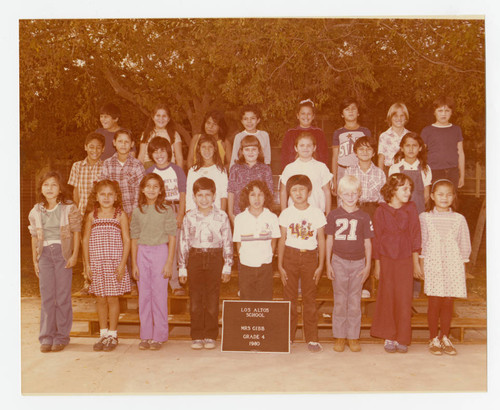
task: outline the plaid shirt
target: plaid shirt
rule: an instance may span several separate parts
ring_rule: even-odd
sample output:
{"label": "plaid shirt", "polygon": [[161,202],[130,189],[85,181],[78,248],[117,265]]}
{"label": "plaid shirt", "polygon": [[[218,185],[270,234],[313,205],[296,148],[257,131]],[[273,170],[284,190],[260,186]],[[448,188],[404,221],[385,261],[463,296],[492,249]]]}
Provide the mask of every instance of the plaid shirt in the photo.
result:
{"label": "plaid shirt", "polygon": [[92,167],[88,162],[88,157],[83,160],[73,163],[69,177],[68,184],[77,188],[79,199],[78,208],[81,214],[84,215],[90,193],[93,187],[94,182],[98,181],[99,177],[101,174],[103,166],[103,162],[100,158]]}
{"label": "plaid shirt", "polygon": [[205,216],[196,208],[186,213],[181,227],[178,246],[178,259],[179,277],[187,276],[187,271],[186,267],[190,248],[222,248],[223,252],[224,265],[222,271],[223,274],[230,274],[233,261],[233,246],[231,228],[227,214],[214,206],[209,215]]}
{"label": "plaid shirt", "polygon": [[[360,180],[362,189],[360,200],[360,202],[383,202],[383,198],[379,191],[386,182],[386,174],[372,163],[370,167],[366,173],[362,171],[359,165],[351,166],[347,168],[346,175],[354,175]],[[336,200],[340,200],[339,196]]]}
{"label": "plaid shirt", "polygon": [[122,196],[122,203],[125,213],[130,217],[134,208],[138,205],[139,188],[140,182],[145,175],[145,169],[141,162],[129,154],[123,166],[119,163],[117,153],[104,161],[103,166],[102,173],[99,180],[109,179],[118,182],[119,184]]}

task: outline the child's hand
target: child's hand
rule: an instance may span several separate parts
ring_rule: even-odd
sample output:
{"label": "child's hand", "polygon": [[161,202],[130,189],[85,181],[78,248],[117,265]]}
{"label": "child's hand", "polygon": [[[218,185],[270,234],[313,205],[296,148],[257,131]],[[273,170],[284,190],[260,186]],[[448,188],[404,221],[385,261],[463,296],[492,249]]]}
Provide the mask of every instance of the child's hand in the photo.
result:
{"label": "child's hand", "polygon": [[413,274],[414,278],[422,280],[424,280],[424,275],[423,271],[420,266],[421,265],[417,263],[415,264],[414,265],[414,272]]}
{"label": "child's hand", "polygon": [[171,265],[167,263],[167,264],[164,265],[162,272],[165,279],[167,278],[171,278],[172,276],[172,271],[173,269]]}
{"label": "child's hand", "polygon": [[229,282],[231,275],[229,274],[222,274],[222,282],[225,283]]}
{"label": "child's hand", "polygon": [[278,271],[279,269],[281,279],[283,286],[286,286],[288,277],[287,278],[287,274],[283,267],[278,267]]}
{"label": "child's hand", "polygon": [[326,270],[326,274],[329,280],[333,280],[335,279],[335,275],[332,267],[330,263],[327,263]]}
{"label": "child's hand", "polygon": [[364,283],[367,279],[370,273],[370,266],[365,266],[365,268],[364,268],[360,271],[359,276],[362,276],[362,283]]}
{"label": "child's hand", "polygon": [[187,276],[179,276],[179,282],[182,284],[186,284],[187,282]]}
{"label": "child's hand", "polygon": [[35,260],[33,261],[35,274],[36,275],[38,279],[39,277],[39,264],[37,260]]}
{"label": "child's hand", "polygon": [[178,213],[176,219],[177,224],[177,228],[180,229],[182,226],[183,219],[183,215],[180,213]]}
{"label": "child's hand", "polygon": [[65,268],[71,268],[75,266],[77,261],[77,257],[76,255],[72,255],[68,260],[67,265],[66,263]]}
{"label": "child's hand", "polygon": [[316,285],[317,285],[322,275],[323,267],[318,267],[315,271],[313,276],[313,280],[314,280]]}
{"label": "child's hand", "polygon": [[132,270],[131,274],[133,279],[136,281],[140,280],[139,279],[139,269],[136,263],[132,265]]}
{"label": "child's hand", "polygon": [[464,176],[463,175],[459,177],[458,186],[458,188],[462,188],[464,186],[465,182],[464,180],[465,180]]}
{"label": "child's hand", "polygon": [[84,276],[88,281],[92,281],[92,272],[90,266],[90,264],[87,264],[84,271]]}
{"label": "child's hand", "polygon": [[123,279],[125,272],[125,264],[121,264],[121,262],[117,267],[115,271],[118,282],[122,282],[120,281]]}
{"label": "child's hand", "polygon": [[336,177],[334,174],[330,182],[330,190],[333,197],[337,196],[336,191]]}
{"label": "child's hand", "polygon": [[375,278],[375,279],[379,280],[380,276],[380,262],[376,260],[374,266],[373,274]]}

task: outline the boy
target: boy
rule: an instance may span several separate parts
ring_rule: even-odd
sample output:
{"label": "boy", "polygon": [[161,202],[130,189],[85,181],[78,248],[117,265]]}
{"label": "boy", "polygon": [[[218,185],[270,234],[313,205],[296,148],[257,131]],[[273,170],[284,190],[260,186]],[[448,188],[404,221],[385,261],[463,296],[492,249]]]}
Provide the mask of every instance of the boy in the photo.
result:
{"label": "boy", "polygon": [[270,139],[268,133],[261,130],[257,130],[257,126],[260,122],[261,118],[261,112],[259,108],[253,105],[245,105],[240,112],[242,125],[244,126],[245,130],[239,133],[234,137],[233,146],[230,164],[230,168],[238,158],[238,154],[241,144],[241,140],[247,135],[255,135],[260,142],[264,155],[264,163],[270,165],[271,161],[271,154]]}
{"label": "boy", "polygon": [[[152,158],[155,164],[146,170],[146,174],[155,173],[159,175],[164,182],[166,195],[166,201],[173,206],[176,214],[177,224],[177,239],[179,236],[179,232],[185,212],[186,200],[186,177],[184,172],[181,167],[170,162],[172,157],[172,150],[171,145],[168,140],[162,137],[155,137],[149,142],[147,150],[149,158]],[[169,284],[174,295],[185,295],[185,290],[180,286],[176,260],[174,258],[173,271]]]}
{"label": "boy", "polygon": [[297,311],[298,285],[300,279],[302,288],[303,308],[303,326],[305,338],[310,352],[319,352],[323,350],[321,345],[318,341],[317,312],[316,301],[317,285],[322,273],[325,253],[324,227],[326,223],[326,218],[322,211],[308,203],[312,188],[312,183],[307,176],[301,174],[291,176],[286,183],[287,194],[292,198],[293,204],[281,212],[279,219],[281,234],[278,244],[278,267],[284,288],[284,300],[291,300],[290,337],[292,344],[295,337],[298,316]]}
{"label": "boy", "polygon": [[455,189],[463,187],[465,174],[465,157],[463,147],[463,139],[462,132],[460,127],[449,122],[454,108],[454,102],[452,98],[448,97],[440,97],[433,102],[434,114],[436,121],[434,124],[425,127],[421,132],[421,136],[428,149],[428,163],[432,172],[432,182],[442,179],[449,179],[454,184]]}
{"label": "boy", "polygon": [[178,252],[179,280],[182,284],[186,283],[189,275],[189,283],[192,349],[199,350],[203,348],[208,349],[214,349],[218,332],[219,298],[221,274],[223,283],[227,283],[230,279],[231,269],[233,262],[233,249],[231,229],[227,214],[214,205],[216,187],[214,181],[203,176],[193,183],[193,193],[196,207],[185,215],[180,233]]}
{"label": "boy", "polygon": [[121,190],[123,211],[127,214],[130,221],[133,209],[138,205],[139,186],[142,179],[145,175],[145,171],[141,162],[135,158],[131,152],[133,145],[133,141],[131,131],[124,129],[120,129],[114,133],[113,144],[117,152],[104,161],[101,175],[99,180],[109,179],[118,182]]}
{"label": "boy", "polygon": [[[105,140],[103,135],[94,132],[87,135],[85,141],[84,148],[87,153],[86,159],[73,163],[69,177],[68,184],[74,187],[73,192],[73,202],[77,205],[81,215],[83,217],[85,213],[89,196],[94,183],[98,180],[102,171],[103,163],[101,156],[104,150]],[[83,269],[82,274],[84,277],[84,286],[80,291],[81,294],[88,294],[89,282],[85,271],[86,261],[83,259]]]}
{"label": "boy", "polygon": [[328,278],[332,281],[334,296],[334,307],[332,317],[332,330],[335,340],[334,351],[339,352],[344,351],[346,340],[351,351],[356,353],[361,350],[359,339],[361,320],[361,308],[360,304],[362,285],[368,277],[370,272],[372,244],[371,239],[374,235],[373,227],[369,215],[358,208],[357,203],[362,191],[360,182],[355,176],[346,175],[339,181],[337,194],[342,200],[342,205],[329,213],[325,230],[326,238],[326,270]]}
{"label": "boy", "polygon": [[115,104],[111,103],[107,103],[100,108],[100,122],[103,128],[98,128],[95,132],[100,134],[104,136],[105,142],[104,151],[102,155],[102,159],[103,161],[111,157],[115,152],[113,143],[114,137],[115,132],[119,130],[121,127],[118,123],[121,112],[119,108]]}

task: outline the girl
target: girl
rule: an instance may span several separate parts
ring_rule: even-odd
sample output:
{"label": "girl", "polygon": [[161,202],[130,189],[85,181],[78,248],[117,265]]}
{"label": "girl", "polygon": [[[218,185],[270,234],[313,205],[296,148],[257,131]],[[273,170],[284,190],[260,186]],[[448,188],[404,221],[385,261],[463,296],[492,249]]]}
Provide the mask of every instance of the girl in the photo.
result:
{"label": "girl", "polygon": [[272,197],[273,191],[273,178],[271,169],[269,165],[264,164],[264,155],[259,141],[255,135],[247,135],[242,139],[240,148],[238,154],[238,159],[234,165],[230,169],[228,185],[228,215],[233,225],[235,216],[241,212],[240,203],[240,194],[243,188],[251,181],[256,180],[263,180],[267,185]]}
{"label": "girl", "polygon": [[39,279],[39,284],[41,299],[41,311],[39,340],[41,352],[59,351],[63,350],[70,340],[69,335],[72,325],[72,308],[71,299],[72,267],[76,264],[79,248],[81,224],[81,217],[77,207],[72,202],[68,200],[60,174],[51,170],[42,177],[38,191],[40,202],[35,205],[29,214],[29,228],[32,239],[32,251],[35,274]]}
{"label": "girl", "polygon": [[408,132],[402,138],[400,144],[400,150],[393,159],[397,162],[391,166],[389,170],[389,176],[395,173],[402,173],[410,177],[414,184],[414,190],[411,199],[416,205],[419,214],[425,211],[425,205],[429,199],[430,187],[432,179],[432,173],[430,168],[427,164],[427,149],[421,137],[412,132]]}
{"label": "girl", "polygon": [[158,174],[152,173],[145,176],[140,183],[140,187],[138,207],[134,209],[130,226],[131,234],[132,276],[138,282],[139,298],[140,330],[140,340],[139,349],[159,350],[163,342],[168,341],[168,280],[172,275],[176,243],[176,219],[173,209],[165,205],[165,187],[162,179]]}
{"label": "girl", "polygon": [[328,166],[328,149],[325,136],[323,130],[320,128],[311,126],[315,117],[315,104],[309,99],[300,101],[298,105],[296,113],[296,116],[299,122],[299,125],[288,130],[285,135],[282,144],[281,156],[282,170],[290,163],[296,159],[296,153],[294,149],[296,137],[303,131],[307,131],[313,134],[316,139],[318,148],[317,155],[318,160]]}
{"label": "girl", "polygon": [[381,203],[374,213],[374,230],[375,236],[373,241],[374,275],[379,281],[375,311],[371,328],[371,336],[385,339],[384,349],[389,353],[397,352],[406,353],[411,340],[411,316],[413,275],[422,280],[419,262],[419,253],[421,245],[421,234],[418,216],[414,202],[409,202],[413,188],[413,182],[410,177],[401,173],[396,173],[389,177],[381,192],[386,203]]}
{"label": "girl", "polygon": [[312,183],[312,190],[308,199],[309,204],[321,209],[322,212],[328,214],[331,209],[331,203],[330,186],[332,175],[325,164],[314,159],[313,156],[316,150],[316,140],[313,134],[309,131],[302,131],[295,140],[295,148],[298,158],[292,163],[286,166],[280,178],[280,200],[281,210],[292,204],[292,200],[288,197],[286,189],[286,183],[292,175],[302,174],[308,176]]}
{"label": "girl", "polygon": [[273,203],[273,197],[265,182],[258,180],[253,180],[243,188],[240,198],[240,206],[244,211],[235,216],[233,240],[239,253],[239,280],[240,300],[273,300],[273,275],[272,260],[277,241],[281,235],[277,216],[269,210]]}
{"label": "girl", "polygon": [[91,282],[89,293],[94,294],[98,300],[96,305],[100,328],[100,337],[93,347],[93,351],[111,351],[115,349],[118,343],[117,328],[120,309],[118,297],[131,290],[130,280],[126,265],[130,247],[129,223],[128,218],[122,207],[121,193],[117,182],[106,179],[96,183],[89,198],[83,238],[83,250]]}
{"label": "girl", "polygon": [[200,136],[196,149],[196,161],[193,167],[189,170],[186,185],[186,212],[195,208],[193,193],[193,184],[199,177],[207,177],[213,180],[216,184],[215,206],[225,211],[227,207],[227,193],[228,179],[227,174],[220,157],[218,153],[217,143],[214,138],[207,136]]}
{"label": "girl", "polygon": [[388,111],[387,117],[388,129],[380,135],[378,149],[378,167],[387,173],[387,168],[394,164],[394,157],[399,149],[402,137],[410,132],[404,127],[409,120],[409,113],[405,104],[400,102],[396,103],[392,104]]}
{"label": "girl", "polygon": [[190,169],[198,160],[197,149],[201,137],[205,135],[213,137],[217,144],[217,151],[220,156],[222,164],[226,166],[228,171],[231,158],[232,148],[231,142],[226,138],[227,128],[223,113],[214,110],[207,113],[203,121],[204,127],[204,133],[194,136],[190,143],[187,162]]}
{"label": "girl", "polygon": [[148,119],[147,125],[141,137],[138,158],[143,164],[146,169],[155,164],[154,161],[149,157],[147,148],[149,141],[153,138],[158,136],[167,139],[172,147],[172,157],[171,161],[182,168],[183,166],[182,139],[178,133],[177,133],[175,124],[171,117],[170,109],[166,103],[160,102],[154,108],[151,115]]}
{"label": "girl", "polygon": [[[420,213],[420,220],[422,232],[422,250],[420,262],[425,278],[424,290],[428,297],[428,322],[430,334],[429,350],[432,354],[439,355],[443,352],[454,356],[457,352],[449,339],[450,326],[453,312],[453,301],[455,297],[467,298],[466,280],[464,263],[468,262],[471,251],[470,237],[466,220],[462,215],[454,212],[456,195],[455,186],[450,180],[437,180],[432,187],[431,200],[428,212]],[[438,322],[441,329],[441,335],[438,337]]]}
{"label": "girl", "polygon": [[333,135],[332,150],[332,170],[333,176],[332,193],[335,193],[337,183],[344,175],[347,167],[357,165],[358,161],[353,149],[355,141],[359,138],[363,136],[371,138],[371,134],[370,130],[359,125],[358,118],[360,114],[358,102],[352,98],[345,98],[340,105],[340,113],[345,122],[343,127],[336,130]]}

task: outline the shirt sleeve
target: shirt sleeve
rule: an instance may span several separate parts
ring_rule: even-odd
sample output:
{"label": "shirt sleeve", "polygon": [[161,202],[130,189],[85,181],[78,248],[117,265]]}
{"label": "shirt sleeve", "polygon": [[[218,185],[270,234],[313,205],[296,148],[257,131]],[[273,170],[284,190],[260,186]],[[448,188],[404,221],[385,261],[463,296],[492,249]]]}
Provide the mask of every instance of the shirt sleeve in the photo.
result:
{"label": "shirt sleeve", "polygon": [[411,247],[411,253],[416,252],[420,253],[421,249],[421,231],[419,218],[415,203],[413,202],[409,202],[407,211],[409,215],[409,228]]}
{"label": "shirt sleeve", "polygon": [[186,215],[183,220],[183,222],[180,231],[178,244],[177,255],[178,269],[179,277],[187,277],[187,268],[186,270],[187,263],[187,259],[189,252],[189,219]]}
{"label": "shirt sleeve", "polygon": [[139,212],[140,212],[139,208],[135,208],[132,213],[132,215],[130,225],[130,235],[131,239],[139,239],[140,237],[140,230],[141,232],[140,225],[140,217]]}
{"label": "shirt sleeve", "polygon": [[270,166],[268,165],[266,165],[264,179],[267,185],[272,196],[273,196],[274,192],[274,185],[272,171]]}
{"label": "shirt sleeve", "polygon": [[290,163],[294,161],[293,156],[294,158],[293,151],[294,148],[293,135],[291,131],[292,130],[288,130],[284,137],[282,144],[281,155],[281,168],[284,169]]}
{"label": "shirt sleeve", "polygon": [[228,193],[233,193],[233,194],[237,192],[236,181],[237,168],[236,164],[232,166],[231,165],[230,169],[228,181],[227,190]]}
{"label": "shirt sleeve", "polygon": [[270,139],[269,134],[265,131],[260,131],[262,138],[264,141],[262,148],[264,155],[264,162],[268,165],[272,164],[271,163],[271,152]]}
{"label": "shirt sleeve", "polygon": [[372,242],[372,257],[375,261],[380,259],[380,238],[382,235],[382,231],[383,227],[381,222],[382,214],[382,210],[380,207],[375,210],[373,222],[374,232],[374,239]]}
{"label": "shirt sleeve", "polygon": [[460,223],[458,233],[458,245],[460,254],[462,259],[464,263],[469,262],[469,258],[471,253],[471,247],[470,236],[468,226],[466,221],[463,215],[458,214],[460,215]]}
{"label": "shirt sleeve", "polygon": [[71,232],[81,232],[82,218],[82,217],[76,205],[75,204],[71,204],[69,210],[68,216],[69,226]]}
{"label": "shirt sleeve", "polygon": [[240,215],[242,215],[241,213],[237,215],[236,216],[234,222],[234,229],[233,236],[232,238],[233,242],[241,242],[241,232],[240,234],[241,219]]}
{"label": "shirt sleeve", "polygon": [[73,163],[68,181],[68,185],[75,187],[78,185],[79,171],[79,167],[77,162],[76,162],[74,163]]}
{"label": "shirt sleeve", "polygon": [[232,155],[231,153],[230,167],[228,168],[232,169],[231,168],[235,163],[235,162],[238,158],[238,152],[239,150],[242,137],[241,133],[237,133],[235,137],[233,142]]}
{"label": "shirt sleeve", "polygon": [[195,206],[193,196],[193,185],[195,177],[195,171],[191,168],[188,173],[186,181],[186,210],[194,209]]}
{"label": "shirt sleeve", "polygon": [[326,138],[323,131],[320,129],[318,133],[317,140],[317,148],[318,160],[326,165],[328,162],[328,149],[326,141]]}
{"label": "shirt sleeve", "polygon": [[432,181],[432,172],[429,166],[427,164],[427,168],[425,173],[422,169],[422,176],[424,187],[427,186],[431,185]]}
{"label": "shirt sleeve", "polygon": [[333,134],[332,142],[332,146],[339,146],[340,143],[339,138],[340,130],[335,130]]}
{"label": "shirt sleeve", "polygon": [[228,177],[226,172],[222,171],[220,174],[219,183],[220,181],[220,186],[217,186],[218,191],[220,188],[220,197],[223,198],[227,198],[228,196]]}
{"label": "shirt sleeve", "polygon": [[177,186],[179,193],[184,192],[185,194],[186,190],[186,176],[182,168],[174,164],[172,164],[175,172],[177,177]]}
{"label": "shirt sleeve", "polygon": [[421,228],[422,248],[421,253],[419,256],[421,258],[425,258],[427,255],[429,236],[429,235],[427,227],[427,223],[428,213],[424,212],[419,215],[420,224]]}
{"label": "shirt sleeve", "polygon": [[165,216],[164,223],[164,231],[167,235],[172,236],[176,236],[177,232],[177,224],[174,212],[171,207],[168,207],[167,212]]}
{"label": "shirt sleeve", "polygon": [[102,171],[100,175],[97,180],[100,181],[107,179],[110,179],[109,164],[110,163],[107,159],[103,162]]}
{"label": "shirt sleeve", "polygon": [[222,274],[231,274],[231,269],[233,262],[233,243],[230,224],[229,219],[225,213],[223,213],[225,217],[224,216],[224,221],[221,227],[221,235],[223,242],[223,253],[224,265],[222,270]]}
{"label": "shirt sleeve", "polygon": [[280,238],[281,236],[281,232],[279,223],[278,218],[275,214],[272,214],[272,221],[271,226],[272,234],[272,238]]}

